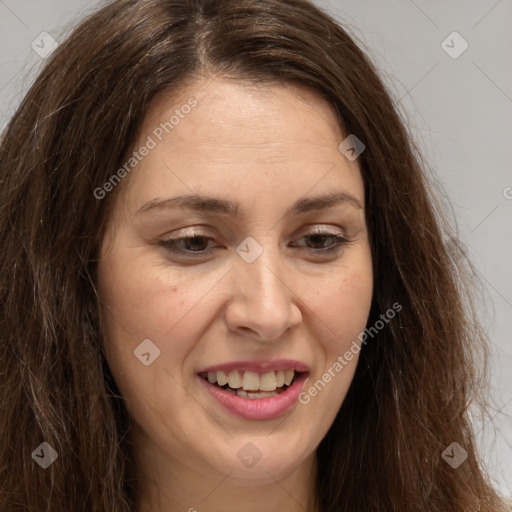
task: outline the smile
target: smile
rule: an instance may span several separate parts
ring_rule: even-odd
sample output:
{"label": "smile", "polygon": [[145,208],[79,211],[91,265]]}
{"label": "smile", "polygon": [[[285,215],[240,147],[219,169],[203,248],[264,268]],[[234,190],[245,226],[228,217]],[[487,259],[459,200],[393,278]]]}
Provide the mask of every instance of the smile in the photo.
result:
{"label": "smile", "polygon": [[298,375],[298,372],[291,370],[286,370],[270,371],[260,375],[259,373],[252,371],[243,371],[233,370],[229,372],[218,371],[216,372],[201,373],[200,376],[207,380],[211,384],[240,397],[248,398],[252,399],[273,397],[283,392],[294,382]]}
{"label": "smile", "polygon": [[[283,369],[263,370],[259,368],[250,370],[237,369],[211,370],[199,372],[197,375],[201,383],[217,403],[232,414],[246,419],[263,420],[272,419],[285,413],[296,403],[304,382],[308,376],[308,372],[290,368]],[[295,365],[304,370],[304,365]]]}

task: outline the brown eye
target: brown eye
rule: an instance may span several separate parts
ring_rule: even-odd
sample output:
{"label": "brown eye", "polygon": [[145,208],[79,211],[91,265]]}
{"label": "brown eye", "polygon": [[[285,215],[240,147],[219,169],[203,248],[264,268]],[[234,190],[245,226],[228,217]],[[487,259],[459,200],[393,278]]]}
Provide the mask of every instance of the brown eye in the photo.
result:
{"label": "brown eye", "polygon": [[191,237],[188,237],[181,240],[185,241],[185,246],[192,251],[201,251],[205,250],[208,244],[208,240],[206,237],[200,236],[195,236]]}
{"label": "brown eye", "polygon": [[158,245],[163,247],[170,252],[186,256],[203,256],[210,253],[212,251],[208,247],[209,242],[214,240],[212,238],[201,235],[192,235],[194,236],[182,237],[159,241]]}
{"label": "brown eye", "polygon": [[320,255],[333,253],[342,249],[349,241],[349,240],[344,237],[337,234],[326,231],[317,231],[301,238],[302,239],[311,241],[310,243],[305,245],[298,245],[304,248]]}

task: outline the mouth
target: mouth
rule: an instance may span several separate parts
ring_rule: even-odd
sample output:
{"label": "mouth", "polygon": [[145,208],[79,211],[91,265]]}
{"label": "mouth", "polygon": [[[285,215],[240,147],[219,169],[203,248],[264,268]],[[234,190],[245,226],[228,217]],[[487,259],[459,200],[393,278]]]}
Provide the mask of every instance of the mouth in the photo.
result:
{"label": "mouth", "polygon": [[309,374],[308,368],[302,363],[279,362],[260,364],[242,363],[237,366],[231,365],[206,369],[197,373],[197,378],[207,392],[215,405],[219,405],[226,411],[241,418],[253,420],[269,420],[285,414],[298,402],[298,397]]}
{"label": "mouth", "polygon": [[228,372],[221,371],[209,372],[200,372],[199,376],[212,385],[239,397],[250,399],[272,398],[284,392],[291,386],[292,386],[299,376],[300,372],[290,369],[284,370],[270,371],[261,374],[254,371],[246,371],[232,370]]}

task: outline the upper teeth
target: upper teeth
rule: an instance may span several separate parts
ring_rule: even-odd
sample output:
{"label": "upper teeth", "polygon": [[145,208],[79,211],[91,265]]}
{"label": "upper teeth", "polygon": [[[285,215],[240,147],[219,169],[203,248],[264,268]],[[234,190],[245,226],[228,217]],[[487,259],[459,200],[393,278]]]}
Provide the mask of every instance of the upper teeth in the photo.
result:
{"label": "upper teeth", "polygon": [[294,370],[286,370],[272,371],[262,374],[251,371],[245,371],[241,372],[237,370],[233,370],[229,372],[220,371],[207,373],[207,378],[210,383],[216,383],[220,386],[227,384],[234,389],[242,388],[247,391],[272,391],[284,385],[290,385],[293,379],[295,372]]}

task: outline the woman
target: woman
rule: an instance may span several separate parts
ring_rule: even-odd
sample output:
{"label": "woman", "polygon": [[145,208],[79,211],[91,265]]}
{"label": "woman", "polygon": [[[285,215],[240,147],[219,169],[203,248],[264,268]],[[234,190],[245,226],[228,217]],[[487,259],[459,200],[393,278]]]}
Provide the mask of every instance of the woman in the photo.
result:
{"label": "woman", "polygon": [[473,352],[485,350],[485,341],[464,301],[462,255],[453,258],[443,240],[448,233],[435,214],[413,146],[375,69],[355,43],[334,20],[305,0],[179,1],[113,1],[85,20],[52,56],[7,127],[0,148],[1,184],[0,231],[4,245],[1,260],[2,384],[0,509],[4,510],[175,511],[280,510],[318,512],[351,511],[500,511],[506,509],[481,468],[467,412],[479,384]]}

